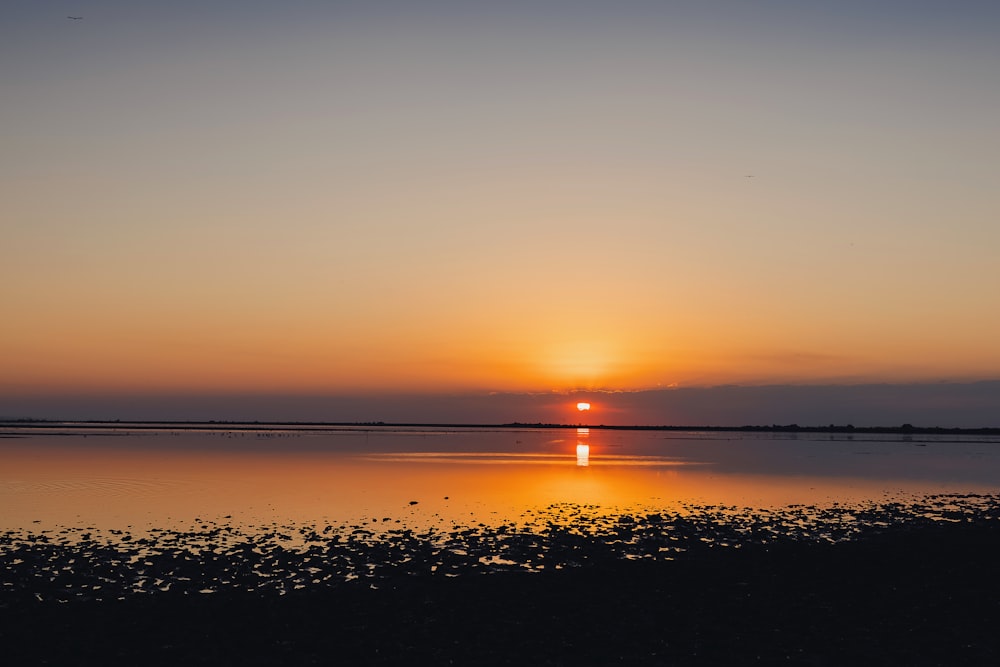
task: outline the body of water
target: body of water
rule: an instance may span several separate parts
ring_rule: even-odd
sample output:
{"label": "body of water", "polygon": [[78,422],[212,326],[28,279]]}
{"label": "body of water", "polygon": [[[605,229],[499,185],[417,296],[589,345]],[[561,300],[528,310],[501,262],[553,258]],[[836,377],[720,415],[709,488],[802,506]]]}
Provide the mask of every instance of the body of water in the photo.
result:
{"label": "body of water", "polygon": [[172,529],[198,521],[223,521],[246,527],[285,523],[345,524],[376,521],[420,528],[436,525],[495,525],[526,520],[532,512],[555,505],[573,504],[618,514],[642,511],[681,511],[690,506],[731,506],[745,509],[880,503],[936,494],[992,493],[1000,489],[1000,442],[997,437],[846,434],[630,431],[591,429],[332,427],[250,427],[174,428],[166,425],[160,428],[62,427],[6,429],[0,441],[0,529],[76,526],[121,530]]}
{"label": "body of water", "polygon": [[114,425],[68,424],[5,428],[0,436],[0,599],[55,601],[118,599],[152,593],[208,594],[235,591],[282,595],[298,589],[339,586],[361,578],[375,586],[389,579],[415,575],[454,576],[487,570],[548,570],[633,559],[672,560],[719,548],[765,547],[780,541],[845,542],[865,532],[910,524],[971,521],[1000,514],[1000,442],[990,437],[635,431],[576,428],[490,428]]}

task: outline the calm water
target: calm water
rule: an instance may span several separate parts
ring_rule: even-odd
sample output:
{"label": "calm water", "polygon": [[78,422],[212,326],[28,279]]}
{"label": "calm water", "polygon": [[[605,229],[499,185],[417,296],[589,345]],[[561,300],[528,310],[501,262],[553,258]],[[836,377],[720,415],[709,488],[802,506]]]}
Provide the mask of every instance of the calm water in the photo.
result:
{"label": "calm water", "polygon": [[175,529],[199,521],[220,521],[250,529],[277,523],[340,524],[376,520],[419,528],[438,524],[491,526],[530,519],[532,512],[554,505],[571,504],[608,512],[683,511],[685,507],[719,505],[754,508],[884,502],[941,493],[996,493],[1000,488],[1000,441],[994,437],[963,437],[612,431],[589,429],[266,428],[218,430],[55,428],[5,429],[0,444],[0,529],[17,530],[64,526],[94,527],[103,530]]}
{"label": "calm water", "polygon": [[403,575],[455,576],[497,570],[547,571],[616,559],[670,560],[693,557],[707,549],[733,549],[785,540],[842,541],[895,525],[988,518],[1000,514],[1000,443],[997,439],[606,431],[597,429],[251,428],[125,430],[67,427],[2,431],[0,450],[0,600],[92,600],[164,593],[209,594],[232,590],[282,595],[296,590],[335,587],[357,580],[372,586]]}

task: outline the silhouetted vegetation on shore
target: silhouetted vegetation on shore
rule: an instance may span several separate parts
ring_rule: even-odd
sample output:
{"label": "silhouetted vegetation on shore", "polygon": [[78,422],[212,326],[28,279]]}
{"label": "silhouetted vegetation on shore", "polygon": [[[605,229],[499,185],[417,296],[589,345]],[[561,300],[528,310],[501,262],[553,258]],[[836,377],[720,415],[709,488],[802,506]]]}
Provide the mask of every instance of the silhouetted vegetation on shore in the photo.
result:
{"label": "silhouetted vegetation on shore", "polygon": [[808,433],[930,435],[1000,435],[1000,427],[980,427],[976,428],[919,426],[908,423],[896,426],[816,425],[782,424],[729,426],[697,425],[627,425],[536,423],[513,422],[498,424],[460,423],[327,422],[213,421],[124,421],[120,420],[68,421],[37,419],[0,420],[0,428],[42,428],[91,429],[95,428],[139,430],[143,429],[214,430],[289,428],[321,430],[327,428],[442,428],[487,429],[509,428],[558,429],[585,427],[593,429],[633,431],[717,432]]}

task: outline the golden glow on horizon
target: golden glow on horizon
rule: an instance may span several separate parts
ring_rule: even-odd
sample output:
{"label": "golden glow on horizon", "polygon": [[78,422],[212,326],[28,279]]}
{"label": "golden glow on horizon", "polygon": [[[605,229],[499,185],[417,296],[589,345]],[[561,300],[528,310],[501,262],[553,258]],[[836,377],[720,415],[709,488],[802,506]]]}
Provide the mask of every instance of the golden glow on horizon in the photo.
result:
{"label": "golden glow on horizon", "polygon": [[[554,372],[552,364],[537,363],[531,339],[505,341],[503,330],[490,332],[456,323],[456,329],[433,335],[391,322],[338,327],[335,318],[314,314],[284,317],[285,330],[274,322],[220,312],[157,313],[154,309],[135,308],[134,319],[100,317],[101,309],[89,313],[70,306],[50,312],[45,322],[30,318],[10,321],[0,336],[6,351],[0,360],[0,389],[22,393],[95,392],[395,392],[570,391],[579,389],[630,390],[662,387],[799,382],[920,381],[929,374],[952,379],[989,379],[1000,366],[1000,347],[987,348],[989,327],[964,329],[967,340],[982,338],[982,344],[943,350],[940,355],[922,356],[919,364],[906,361],[918,358],[922,346],[900,339],[894,349],[875,340],[853,341],[848,336],[823,346],[824,354],[798,349],[785,350],[751,332],[749,321],[736,330],[721,323],[707,323],[702,344],[690,344],[678,334],[669,350],[659,353],[645,340],[623,341],[622,347],[635,346],[634,361],[597,372],[597,362],[586,372]],[[719,334],[720,330],[752,342],[742,349]],[[461,340],[479,341],[479,350]]]}
{"label": "golden glow on horizon", "polygon": [[559,385],[567,386],[595,388],[610,380],[620,372],[621,356],[615,348],[624,342],[617,333],[609,332],[604,338],[581,341],[562,342],[554,345],[547,351],[541,365],[544,373]]}
{"label": "golden glow on horizon", "polygon": [[[675,386],[801,382],[919,381],[929,376],[957,379],[990,379],[1000,367],[1000,350],[991,337],[1000,315],[982,312],[978,326],[963,326],[960,319],[925,321],[918,327],[904,318],[893,322],[870,314],[882,338],[830,321],[812,305],[806,310],[817,316],[774,323],[778,315],[769,311],[736,313],[720,299],[711,304],[712,313],[672,312],[669,319],[657,311],[644,312],[628,330],[609,324],[621,304],[637,297],[634,289],[627,299],[609,293],[600,304],[609,317],[586,322],[589,337],[581,338],[565,323],[587,309],[574,299],[560,307],[541,308],[556,296],[541,292],[522,316],[512,298],[519,290],[493,295],[490,308],[453,310],[445,317],[398,304],[362,309],[356,304],[324,310],[311,306],[307,290],[297,294],[289,285],[259,294],[259,303],[232,299],[233,294],[192,293],[186,301],[175,295],[144,301],[139,294],[118,294],[116,288],[91,295],[92,280],[85,276],[69,285],[30,283],[10,297],[9,309],[23,316],[6,321],[0,336],[6,353],[0,357],[0,390],[37,394],[49,392],[252,392],[342,393],[627,390]],[[939,346],[950,334],[932,327],[961,331],[967,346]],[[781,342],[786,335],[803,342],[789,348]],[[920,354],[933,343],[935,355]],[[497,320],[496,311],[513,314]],[[640,311],[641,299],[629,309]]]}

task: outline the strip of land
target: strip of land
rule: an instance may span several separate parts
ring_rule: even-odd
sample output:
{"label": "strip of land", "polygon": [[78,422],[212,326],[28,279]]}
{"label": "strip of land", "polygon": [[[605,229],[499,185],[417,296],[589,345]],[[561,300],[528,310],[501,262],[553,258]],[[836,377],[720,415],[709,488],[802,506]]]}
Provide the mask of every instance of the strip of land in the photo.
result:
{"label": "strip of land", "polygon": [[381,430],[423,428],[472,429],[562,429],[583,427],[604,430],[640,431],[802,433],[929,435],[1000,435],[1000,427],[964,428],[921,426],[907,424],[888,426],[810,425],[787,424],[728,426],[696,425],[627,425],[531,423],[480,424],[476,423],[401,423],[379,422],[242,422],[217,421],[199,422],[177,421],[66,421],[32,420],[0,420],[0,429],[32,430],[62,428],[69,430],[101,429],[114,430],[246,430],[289,429],[302,430],[357,429],[377,429]]}

